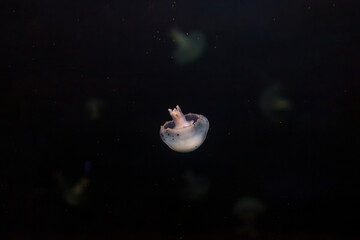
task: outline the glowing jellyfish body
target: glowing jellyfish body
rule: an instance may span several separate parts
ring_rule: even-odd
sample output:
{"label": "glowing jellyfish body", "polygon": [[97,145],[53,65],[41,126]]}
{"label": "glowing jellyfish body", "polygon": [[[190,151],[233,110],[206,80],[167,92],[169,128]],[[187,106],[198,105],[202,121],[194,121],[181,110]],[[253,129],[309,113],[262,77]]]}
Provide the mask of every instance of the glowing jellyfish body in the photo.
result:
{"label": "glowing jellyfish body", "polygon": [[160,127],[160,136],[164,143],[168,145],[172,150],[179,152],[189,152],[193,151],[202,145],[206,138],[209,127],[209,123],[208,119],[204,116],[199,114],[189,113],[185,115],[182,112],[179,106],[176,106],[173,110],[169,109],[168,110],[173,120],[165,122],[165,124]]}

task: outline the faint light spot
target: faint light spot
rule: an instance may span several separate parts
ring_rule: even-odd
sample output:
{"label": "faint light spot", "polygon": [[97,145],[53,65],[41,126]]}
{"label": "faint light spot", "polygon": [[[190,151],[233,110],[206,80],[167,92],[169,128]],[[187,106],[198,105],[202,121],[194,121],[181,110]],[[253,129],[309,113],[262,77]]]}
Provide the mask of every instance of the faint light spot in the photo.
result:
{"label": "faint light spot", "polygon": [[202,54],[204,52],[206,43],[205,38],[203,34],[199,32],[184,33],[176,29],[172,29],[170,33],[170,37],[174,40],[176,47],[173,54],[174,54],[174,58],[178,64],[187,64],[192,62],[198,59]]}
{"label": "faint light spot", "polygon": [[243,223],[247,225],[249,224],[253,224],[257,217],[264,212],[265,208],[263,202],[254,197],[247,196],[239,199],[238,200],[235,204],[233,208],[234,213]]}
{"label": "faint light spot", "polygon": [[91,119],[94,120],[96,120],[100,118],[101,116],[101,109],[103,106],[103,102],[101,100],[97,99],[90,99],[85,103],[85,107],[87,110]]}
{"label": "faint light spot", "polygon": [[290,113],[293,108],[293,102],[290,93],[284,86],[276,84],[276,85],[271,86],[264,90],[260,97],[259,102],[259,106],[262,113],[270,120],[276,123],[282,121],[286,119],[290,116]]}
{"label": "faint light spot", "polygon": [[[186,181],[186,186],[183,191],[183,197],[188,200],[199,200],[205,197],[209,191],[210,189],[210,182],[207,178],[200,176],[196,175],[192,170],[188,170],[182,174],[182,178]],[[187,207],[191,207],[190,203]]]}

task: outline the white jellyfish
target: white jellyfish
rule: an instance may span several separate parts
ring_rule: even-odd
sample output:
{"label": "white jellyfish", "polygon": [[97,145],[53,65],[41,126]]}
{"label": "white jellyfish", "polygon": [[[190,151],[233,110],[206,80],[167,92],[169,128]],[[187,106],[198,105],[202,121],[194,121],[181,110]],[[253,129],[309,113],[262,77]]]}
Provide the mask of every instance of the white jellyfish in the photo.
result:
{"label": "white jellyfish", "polygon": [[165,124],[160,127],[160,136],[164,143],[168,145],[172,150],[179,152],[191,152],[200,147],[206,138],[209,127],[209,123],[208,119],[204,116],[199,114],[189,113],[185,115],[182,112],[179,106],[176,106],[173,110],[169,109],[168,110],[173,120],[165,122]]}
{"label": "white jellyfish", "polygon": [[193,32],[185,34],[175,29],[173,29],[170,34],[173,40],[177,46],[175,50],[174,51],[174,58],[177,63],[182,64],[190,63],[194,61],[199,58],[204,51],[205,49],[205,38],[203,34],[199,32]]}

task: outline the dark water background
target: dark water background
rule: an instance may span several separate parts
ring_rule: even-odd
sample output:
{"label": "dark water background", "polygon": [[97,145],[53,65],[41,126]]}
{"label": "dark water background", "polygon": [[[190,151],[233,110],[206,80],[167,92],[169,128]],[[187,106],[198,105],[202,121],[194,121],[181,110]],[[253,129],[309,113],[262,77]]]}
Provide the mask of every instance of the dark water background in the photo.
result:
{"label": "dark water background", "polygon": [[[1,234],[6,238],[25,239],[33,235],[45,238],[148,239],[344,239],[358,236],[359,181],[358,156],[356,149],[359,144],[359,107],[360,53],[358,31],[360,10],[358,1],[234,1],[150,1],[20,1],[1,1],[1,80],[2,118],[0,181]],[[183,111],[203,114],[210,120],[210,128],[206,141],[197,151],[185,154],[172,151],[159,138],[159,126],[171,118],[166,109],[181,105]],[[206,50],[198,60],[186,65],[179,65],[172,58],[174,44],[169,37],[169,32],[174,26],[184,32],[199,30],[206,38]],[[262,93],[274,85],[285,86],[293,107],[282,117],[265,115],[260,108]],[[248,225],[233,211],[237,201],[247,195],[263,204],[264,210]],[[189,184],[184,176],[189,171],[204,179],[208,187],[205,195],[198,199],[190,199],[184,194]],[[82,176],[89,182],[77,204],[71,204],[65,200],[66,189],[58,182],[65,181],[67,186],[74,186]],[[88,105],[100,103],[99,114],[92,118]]]}

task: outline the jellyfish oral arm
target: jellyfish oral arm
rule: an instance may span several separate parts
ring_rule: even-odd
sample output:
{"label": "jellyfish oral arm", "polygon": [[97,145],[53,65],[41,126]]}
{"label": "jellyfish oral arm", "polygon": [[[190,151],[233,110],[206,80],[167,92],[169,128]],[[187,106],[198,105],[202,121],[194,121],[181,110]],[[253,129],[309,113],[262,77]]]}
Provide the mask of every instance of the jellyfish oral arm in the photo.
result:
{"label": "jellyfish oral arm", "polygon": [[173,119],[175,125],[174,129],[181,129],[192,125],[194,121],[187,121],[179,106],[177,105],[173,110],[169,109],[168,110],[170,114],[170,115]]}

